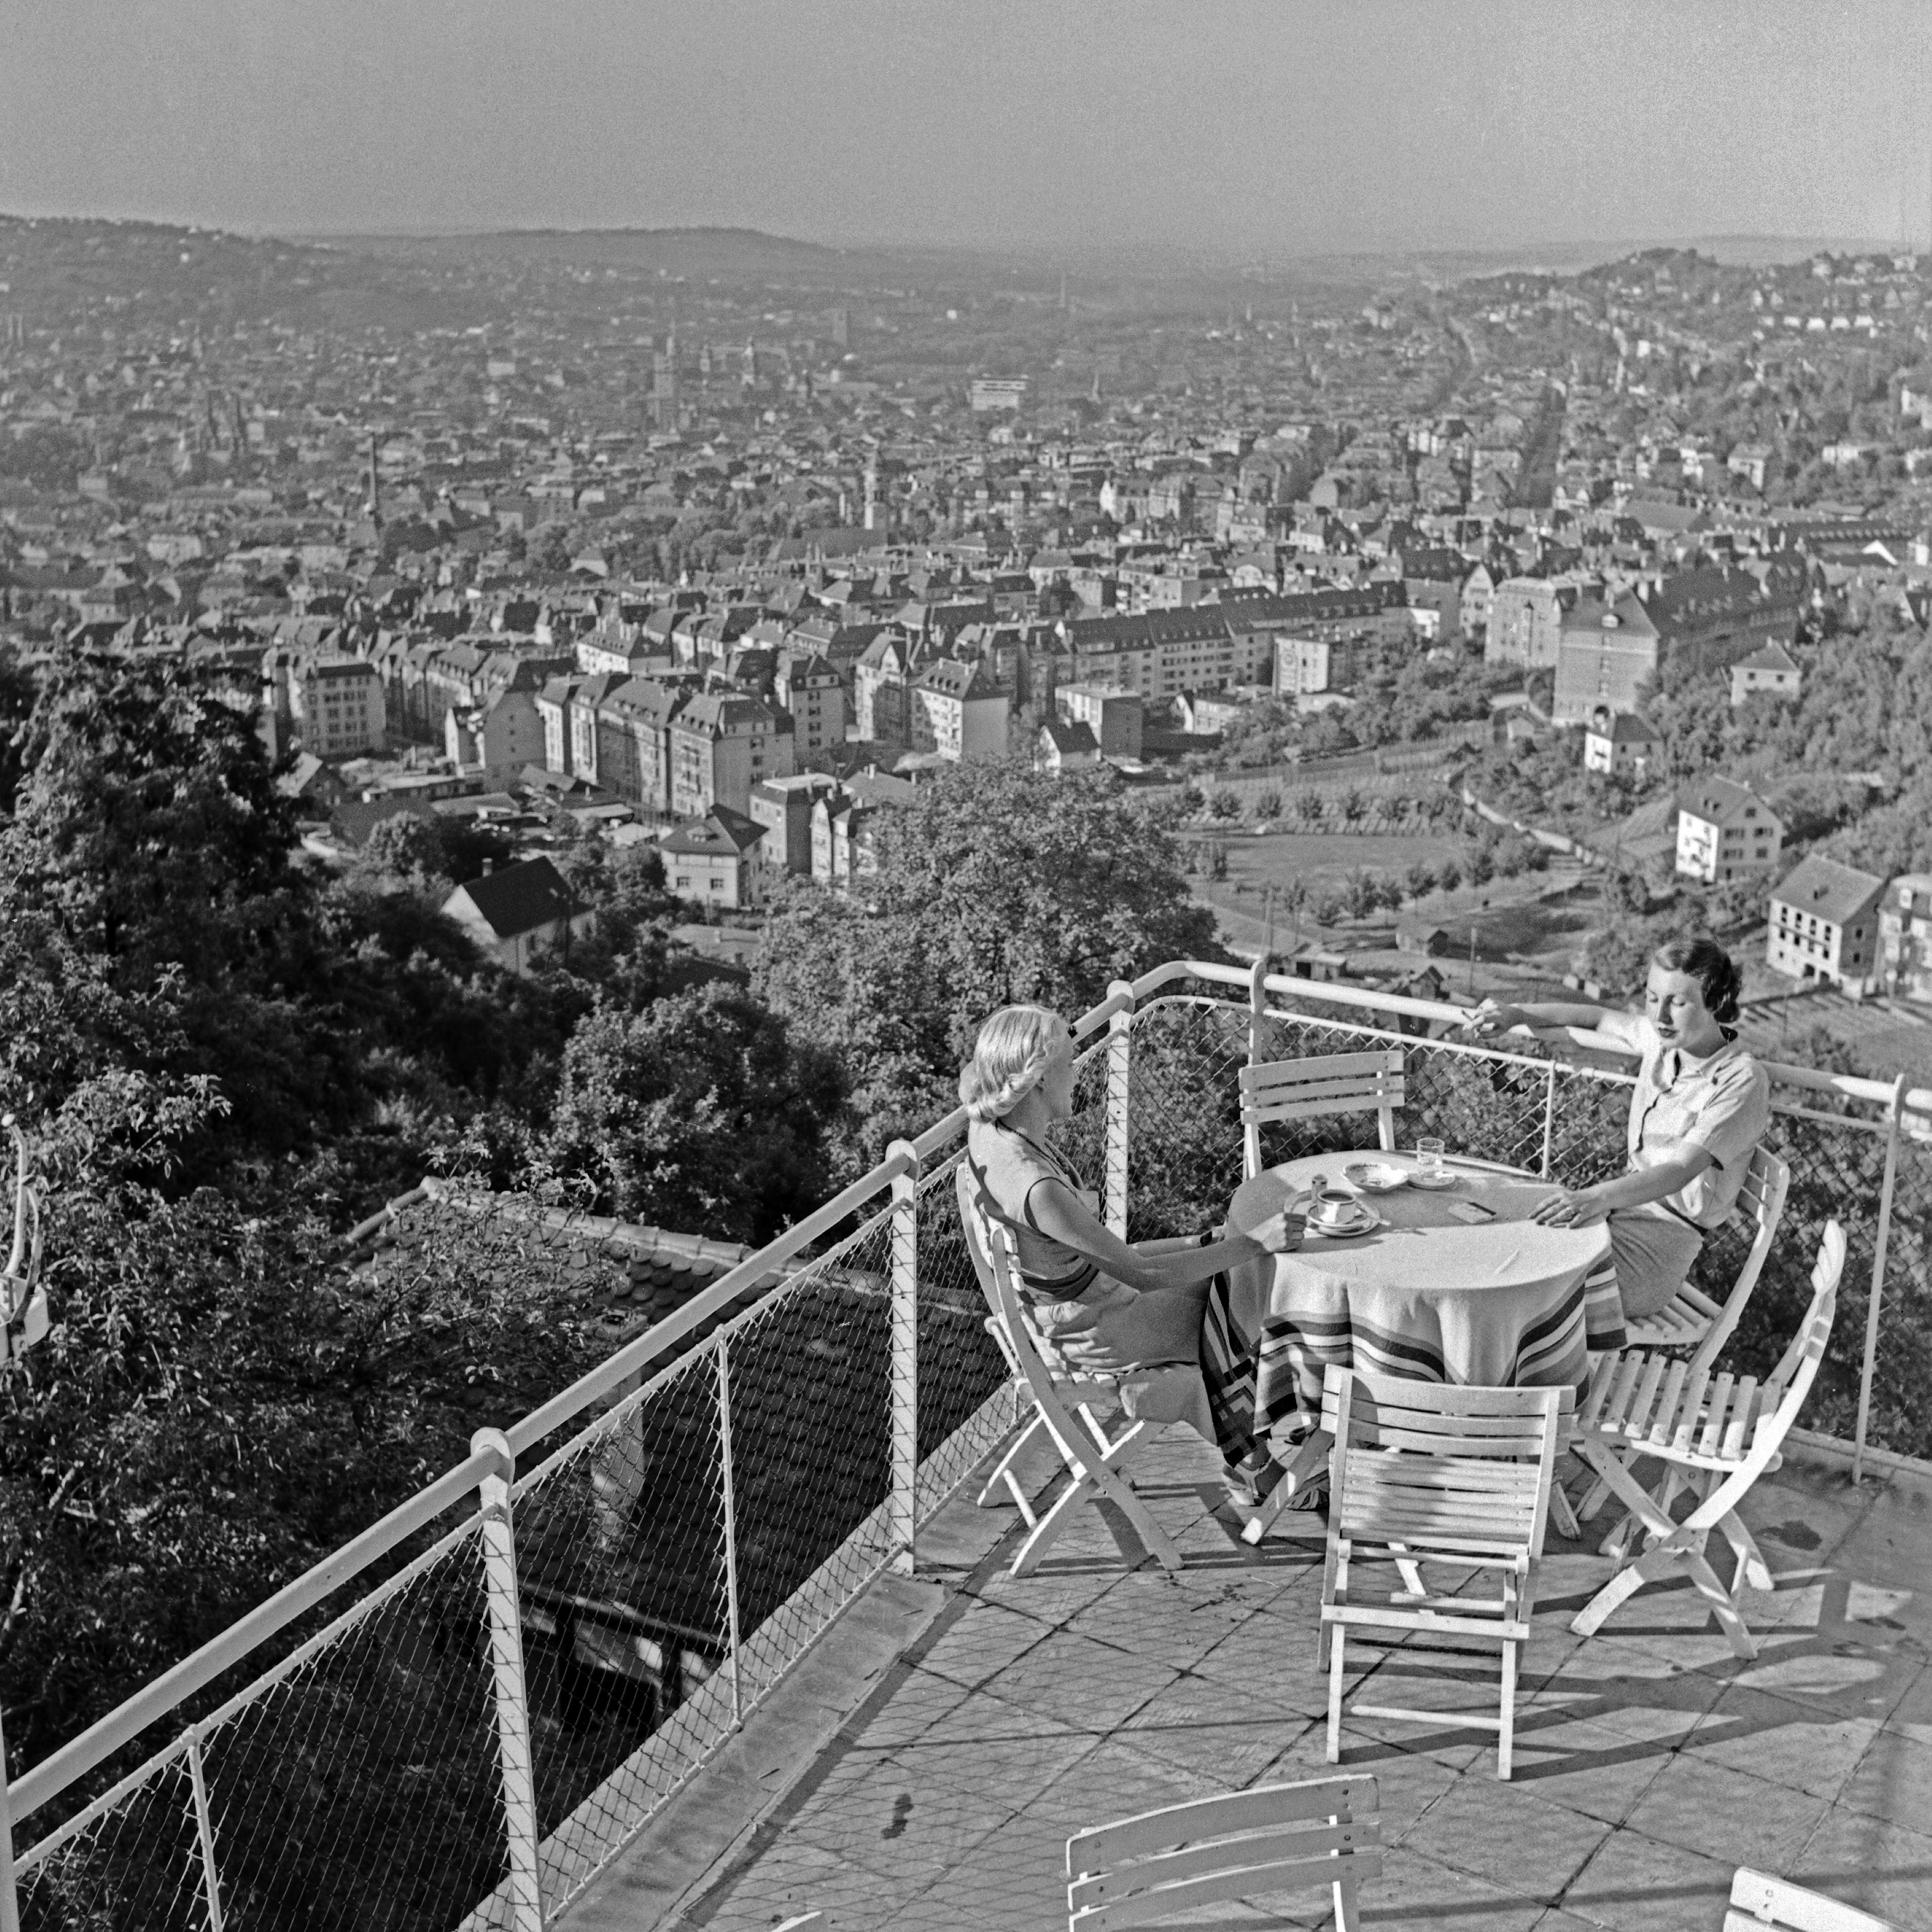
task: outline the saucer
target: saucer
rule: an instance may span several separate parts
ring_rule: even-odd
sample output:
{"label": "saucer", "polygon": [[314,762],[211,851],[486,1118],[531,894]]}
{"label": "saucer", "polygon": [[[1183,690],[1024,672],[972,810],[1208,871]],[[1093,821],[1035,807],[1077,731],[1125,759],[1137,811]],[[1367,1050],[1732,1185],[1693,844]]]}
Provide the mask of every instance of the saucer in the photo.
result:
{"label": "saucer", "polygon": [[1444,1169],[1432,1172],[1418,1167],[1408,1175],[1408,1184],[1418,1188],[1432,1191],[1452,1187],[1456,1184],[1459,1176]]}
{"label": "saucer", "polygon": [[1348,1238],[1361,1235],[1385,1225],[1381,1216],[1371,1209],[1362,1204],[1358,1211],[1333,1222],[1324,1223],[1310,1217],[1305,1223],[1309,1233],[1333,1239]]}
{"label": "saucer", "polygon": [[1368,1192],[1390,1192],[1407,1184],[1412,1178],[1411,1171],[1390,1162],[1374,1161],[1352,1162],[1343,1169],[1343,1179],[1353,1186]]}

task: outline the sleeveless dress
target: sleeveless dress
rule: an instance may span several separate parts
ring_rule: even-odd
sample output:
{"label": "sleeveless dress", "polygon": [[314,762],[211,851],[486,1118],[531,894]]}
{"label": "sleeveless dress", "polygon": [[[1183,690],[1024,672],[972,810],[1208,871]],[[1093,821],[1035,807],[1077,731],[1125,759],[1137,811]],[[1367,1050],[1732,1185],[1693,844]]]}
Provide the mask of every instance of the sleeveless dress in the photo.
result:
{"label": "sleeveless dress", "polygon": [[1034,1196],[1042,1184],[1058,1181],[1094,1208],[1097,1200],[1062,1156],[1011,1128],[996,1124],[976,1124],[970,1130],[966,1155],[982,1210],[1001,1222],[1011,1238],[1018,1268],[1019,1296],[1046,1349],[1072,1370],[1112,1374],[1170,1364],[1198,1364],[1203,1314],[1211,1284],[1208,1280],[1188,1286],[1140,1291],[1105,1274],[1092,1259],[1042,1232],[1034,1214]]}
{"label": "sleeveless dress", "polygon": [[981,1216],[998,1221],[1010,1236],[1018,1275],[1018,1294],[1049,1366],[1105,1376],[1170,1365],[1186,1370],[1121,1389],[1122,1406],[1130,1416],[1154,1423],[1183,1422],[1220,1450],[1232,1480],[1245,1486],[1269,1466],[1268,1444],[1255,1433],[1256,1349],[1229,1318],[1229,1278],[1225,1270],[1196,1284],[1141,1291],[1105,1273],[1091,1258],[1042,1232],[1033,1212],[1035,1191],[1046,1181],[1058,1182],[1097,1213],[1097,1197],[1058,1152],[1000,1124],[976,1124],[969,1130],[966,1156],[975,1209],[968,1237],[986,1256],[988,1233]]}

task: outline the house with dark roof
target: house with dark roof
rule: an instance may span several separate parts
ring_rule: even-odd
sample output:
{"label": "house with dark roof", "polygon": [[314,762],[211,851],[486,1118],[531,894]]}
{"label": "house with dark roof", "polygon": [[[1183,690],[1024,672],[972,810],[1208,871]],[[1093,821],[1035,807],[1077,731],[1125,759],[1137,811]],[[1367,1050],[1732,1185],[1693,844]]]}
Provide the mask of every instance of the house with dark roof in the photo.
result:
{"label": "house with dark roof", "polygon": [[481,951],[519,976],[527,974],[539,956],[567,945],[571,937],[589,933],[595,922],[594,910],[574,900],[563,877],[548,857],[539,856],[494,869],[455,888],[440,910],[466,932]]}
{"label": "house with dark roof", "polygon": [[1598,710],[1585,732],[1583,763],[1586,770],[1642,776],[1659,742],[1655,731],[1635,712]]}
{"label": "house with dark roof", "polygon": [[1044,718],[1036,734],[1034,750],[1034,769],[1056,776],[1096,766],[1100,760],[1100,746],[1090,726],[1084,721],[1071,721],[1054,714]]}
{"label": "house with dark roof", "polygon": [[755,850],[764,836],[765,826],[728,806],[716,805],[708,813],[686,820],[664,837],[659,845],[668,886],[676,896],[724,908],[740,908],[763,900],[764,880]]}
{"label": "house with dark roof", "polygon": [[1879,974],[1879,905],[1886,890],[1884,879],[1815,854],[1807,857],[1771,892],[1768,910],[1766,960],[1771,968],[1803,982],[1823,980],[1857,998],[1874,988]]}
{"label": "house with dark roof", "polygon": [[1772,639],[1730,667],[1730,703],[1734,708],[1754,695],[1764,694],[1780,699],[1796,699],[1802,684],[1800,668],[1783,644]]}

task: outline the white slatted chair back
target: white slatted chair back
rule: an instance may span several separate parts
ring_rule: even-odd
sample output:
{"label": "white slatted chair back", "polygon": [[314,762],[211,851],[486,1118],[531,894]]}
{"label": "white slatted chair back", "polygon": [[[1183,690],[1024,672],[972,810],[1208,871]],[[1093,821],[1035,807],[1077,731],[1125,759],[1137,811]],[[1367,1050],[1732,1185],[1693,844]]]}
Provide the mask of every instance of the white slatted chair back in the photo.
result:
{"label": "white slatted chair back", "polygon": [[1401,1544],[1418,1550],[1520,1555],[1532,1562],[1543,1554],[1549,1496],[1568,1390],[1559,1388],[1497,1388],[1454,1387],[1330,1366],[1324,1375],[1323,1426],[1334,1435],[1329,1534],[1370,1544]]}
{"label": "white slatted chair back", "polygon": [[1240,1070],[1244,1175],[1251,1179],[1261,1171],[1260,1128],[1264,1124],[1372,1110],[1377,1114],[1379,1146],[1389,1153],[1396,1148],[1394,1112],[1406,1100],[1402,1050],[1389,1049],[1244,1065]]}
{"label": "white slatted chair back", "polygon": [[1066,1846],[1070,1932],[1114,1932],[1114,1928],[1157,1924],[1218,1903],[1327,1890],[1330,1893],[1338,1932],[1354,1932],[1359,1924],[1358,1887],[1382,1872],[1378,1788],[1372,1776],[1351,1775],[1311,1782],[1262,1787],[1159,1809],[1076,1834]]}
{"label": "white slatted chair back", "polygon": [[[1572,1619],[1573,1631],[1592,1635],[1616,1607],[1646,1584],[1685,1573],[1715,1613],[1737,1656],[1752,1659],[1757,1649],[1739,1606],[1744,1587],[1771,1588],[1771,1574],[1738,1508],[1762,1475],[1773,1466],[1816,1381],[1831,1334],[1847,1244],[1836,1220],[1826,1223],[1812,1277],[1813,1297],[1805,1317],[1772,1373],[1762,1384],[1633,1352],[1601,1364],[1582,1410],[1573,1445],[1648,1541],[1643,1554],[1621,1567]],[[1714,1530],[1730,1544],[1738,1559],[1731,1584],[1723,1585],[1705,1557],[1706,1544]],[[1701,1499],[1680,1523],[1670,1514],[1670,1498],[1687,1476],[1700,1487]],[[1663,1486],[1653,1495],[1637,1480],[1634,1468],[1646,1457],[1664,1465]],[[1622,1528],[1606,1545],[1628,1559]]]}
{"label": "white slatted chair back", "polygon": [[[1522,1646],[1529,1640],[1556,1455],[1572,1394],[1568,1389],[1450,1387],[1330,1366],[1324,1374],[1324,1426],[1333,1436],[1328,1538],[1321,1612],[1330,1674],[1327,1755],[1339,1760],[1347,1641],[1369,1630],[1500,1642],[1501,1668],[1497,1716],[1458,1713],[1457,1721],[1497,1732],[1498,1778],[1511,1775],[1516,1688]],[[1498,1579],[1494,1598],[1426,1582],[1423,1570],[1426,1564]],[[1356,1575],[1364,1562],[1394,1564],[1402,1587],[1366,1592]],[[1441,1712],[1358,1702],[1358,1714],[1439,1724]]]}
{"label": "white slatted chair back", "polygon": [[1748,1868],[1742,1867],[1736,1872],[1723,1932],[1898,1932],[1887,1922],[1838,1900]]}
{"label": "white slatted chair back", "polygon": [[1759,1279],[1778,1225],[1789,1186],[1789,1165],[1768,1150],[1760,1146],[1751,1155],[1736,1208],[1753,1228],[1751,1244],[1735,1282],[1721,1304],[1689,1282],[1684,1284],[1661,1311],[1629,1324],[1629,1346],[1645,1350],[1694,1346],[1693,1366],[1703,1367],[1714,1361],[1729,1340]]}

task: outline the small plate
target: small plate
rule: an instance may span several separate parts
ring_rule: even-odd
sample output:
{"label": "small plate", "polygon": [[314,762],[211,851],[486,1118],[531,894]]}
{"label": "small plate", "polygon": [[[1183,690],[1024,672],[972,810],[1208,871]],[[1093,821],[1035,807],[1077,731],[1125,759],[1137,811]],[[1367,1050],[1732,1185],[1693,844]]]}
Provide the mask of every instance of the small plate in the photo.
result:
{"label": "small plate", "polygon": [[1430,1171],[1418,1167],[1409,1173],[1408,1178],[1409,1185],[1426,1190],[1438,1190],[1452,1187],[1457,1184],[1459,1176],[1447,1170]]}
{"label": "small plate", "polygon": [[1342,1170],[1345,1180],[1355,1187],[1369,1193],[1379,1193],[1393,1191],[1407,1184],[1412,1178],[1411,1171],[1390,1163],[1370,1161],[1351,1163]]}
{"label": "small plate", "polygon": [[1328,1239],[1346,1239],[1360,1236],[1386,1225],[1380,1215],[1364,1204],[1360,1212],[1338,1223],[1324,1225],[1310,1217],[1305,1223],[1309,1233]]}

